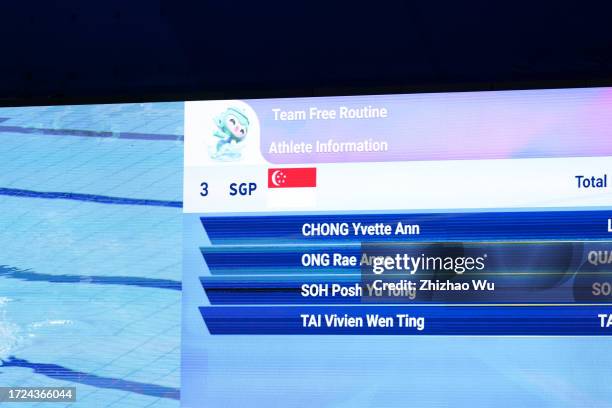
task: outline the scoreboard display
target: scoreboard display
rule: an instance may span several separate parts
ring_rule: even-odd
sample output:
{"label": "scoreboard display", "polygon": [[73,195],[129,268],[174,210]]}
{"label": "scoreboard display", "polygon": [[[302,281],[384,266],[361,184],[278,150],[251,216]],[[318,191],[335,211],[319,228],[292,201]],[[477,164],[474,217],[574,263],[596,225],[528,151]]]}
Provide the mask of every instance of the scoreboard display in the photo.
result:
{"label": "scoreboard display", "polygon": [[612,88],[589,88],[107,104],[0,108],[0,405],[21,401],[27,406],[190,408],[310,407],[325,408],[483,407],[597,408],[612,406]]}
{"label": "scoreboard display", "polygon": [[[612,89],[574,89],[185,102],[185,120],[183,206],[182,406],[315,406],[319,407],[396,406],[489,406],[502,400],[504,406],[530,406],[536,398],[541,406],[608,406],[610,396],[596,380],[589,385],[588,399],[577,388],[560,403],[552,384],[567,376],[566,354],[580,353],[578,345],[593,341],[592,353],[606,353],[605,336],[612,334]],[[609,369],[591,359],[588,367],[572,374],[587,382]],[[523,360],[547,365],[543,378],[522,378],[531,374]],[[523,394],[507,384],[514,380],[522,386]]]}

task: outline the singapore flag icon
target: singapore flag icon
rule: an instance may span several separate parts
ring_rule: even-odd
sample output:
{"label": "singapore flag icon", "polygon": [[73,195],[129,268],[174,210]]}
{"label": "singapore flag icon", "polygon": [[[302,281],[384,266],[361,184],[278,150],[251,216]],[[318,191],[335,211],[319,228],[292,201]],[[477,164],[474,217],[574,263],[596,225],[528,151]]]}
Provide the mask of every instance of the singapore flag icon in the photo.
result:
{"label": "singapore flag icon", "polygon": [[314,209],[316,206],[316,200],[317,172],[317,168],[270,168],[268,171],[268,184],[267,203],[268,207],[276,209],[293,209],[291,208]]}
{"label": "singapore flag icon", "polygon": [[317,173],[315,168],[273,168],[268,170],[268,188],[293,188],[316,187]]}

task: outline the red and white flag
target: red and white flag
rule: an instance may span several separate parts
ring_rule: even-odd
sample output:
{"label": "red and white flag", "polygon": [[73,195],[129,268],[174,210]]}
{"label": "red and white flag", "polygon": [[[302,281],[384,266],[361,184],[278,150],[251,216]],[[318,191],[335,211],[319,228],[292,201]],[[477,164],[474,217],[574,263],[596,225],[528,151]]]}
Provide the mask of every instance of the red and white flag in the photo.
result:
{"label": "red and white flag", "polygon": [[285,188],[308,187],[316,187],[316,183],[317,175],[316,168],[273,168],[268,170],[268,188]]}

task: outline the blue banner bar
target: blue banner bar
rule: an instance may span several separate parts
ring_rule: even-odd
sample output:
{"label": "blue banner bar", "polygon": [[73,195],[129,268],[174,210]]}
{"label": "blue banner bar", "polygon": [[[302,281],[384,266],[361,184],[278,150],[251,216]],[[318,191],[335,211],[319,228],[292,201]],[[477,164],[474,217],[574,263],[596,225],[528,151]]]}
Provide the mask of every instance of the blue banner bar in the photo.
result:
{"label": "blue banner bar", "polygon": [[200,307],[201,314],[211,334],[290,335],[497,335],[612,335],[612,305],[590,306],[420,306],[302,306],[270,307]]}
{"label": "blue banner bar", "polygon": [[[334,242],[339,243],[418,241],[565,240],[597,240],[612,239],[612,234],[607,226],[612,215],[612,210],[598,210],[596,211],[549,211],[503,212],[436,213],[317,215],[201,217],[201,221],[210,239],[212,244],[305,244]],[[391,234],[384,233],[377,225],[390,226]],[[355,234],[355,226],[360,230]],[[373,227],[366,230],[362,227]]]}
{"label": "blue banner bar", "polygon": [[345,274],[360,274],[360,266],[346,266],[330,264],[325,265],[323,260],[319,265],[304,266],[302,258],[306,253],[313,259],[321,259],[331,253],[335,253],[345,257],[353,256],[359,258],[361,254],[361,244],[351,244],[349,245],[331,245],[323,247],[315,245],[286,245],[280,246],[276,245],[262,246],[215,246],[201,247],[200,250],[212,275],[250,275],[254,274],[267,275],[306,273]]}

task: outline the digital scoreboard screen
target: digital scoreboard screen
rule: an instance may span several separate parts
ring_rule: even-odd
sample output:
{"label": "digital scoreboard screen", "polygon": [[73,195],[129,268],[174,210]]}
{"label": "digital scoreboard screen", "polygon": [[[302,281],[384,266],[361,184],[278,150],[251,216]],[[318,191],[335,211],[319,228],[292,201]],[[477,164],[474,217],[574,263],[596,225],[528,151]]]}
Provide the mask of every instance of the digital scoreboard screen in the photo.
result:
{"label": "digital scoreboard screen", "polygon": [[59,403],[73,407],[539,407],[612,407],[612,150],[612,88],[569,89],[207,101],[158,103],[0,108],[0,255],[0,402]]}
{"label": "digital scoreboard screen", "polygon": [[611,389],[601,377],[610,378],[610,341],[603,336],[612,334],[611,281],[612,253],[612,90],[606,89],[457,93],[228,101],[186,102],[185,111],[182,373],[182,397],[184,406],[428,407],[433,406],[605,406],[612,403]]}

